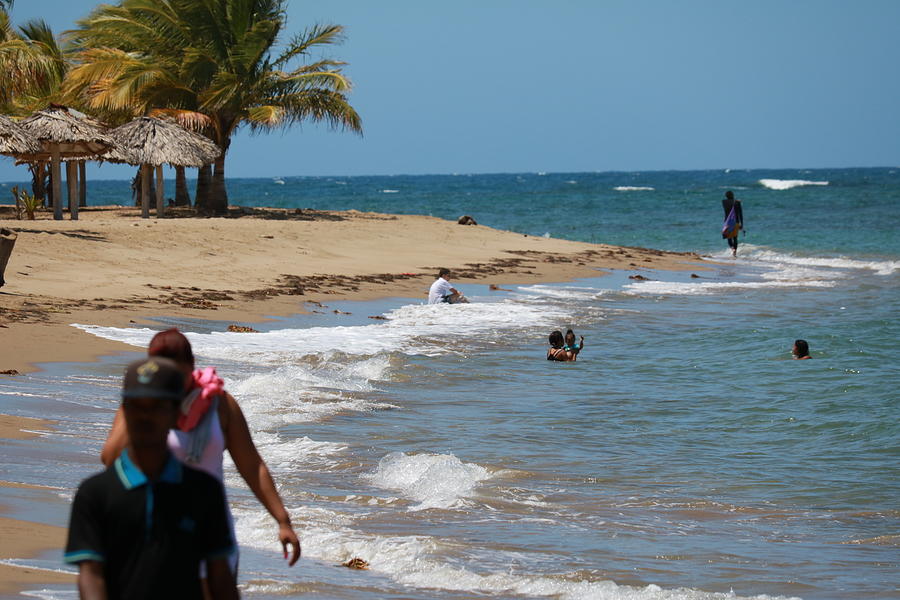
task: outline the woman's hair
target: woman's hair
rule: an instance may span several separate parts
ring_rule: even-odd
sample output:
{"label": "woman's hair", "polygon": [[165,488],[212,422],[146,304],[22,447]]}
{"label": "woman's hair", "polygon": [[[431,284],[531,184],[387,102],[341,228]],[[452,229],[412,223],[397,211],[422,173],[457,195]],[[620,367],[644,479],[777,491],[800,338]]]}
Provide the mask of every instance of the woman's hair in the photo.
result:
{"label": "woman's hair", "polygon": [[549,342],[553,347],[559,346],[563,344],[563,334],[558,330],[554,330],[549,336]]}
{"label": "woman's hair", "polygon": [[802,339],[798,339],[794,342],[797,352],[797,356],[800,357],[809,356],[809,349],[808,342]]}
{"label": "woman's hair", "polygon": [[156,334],[152,339],[148,348],[148,356],[160,356],[168,358],[180,364],[189,365],[193,370],[194,366],[194,357],[190,343],[186,337],[176,328],[170,328]]}

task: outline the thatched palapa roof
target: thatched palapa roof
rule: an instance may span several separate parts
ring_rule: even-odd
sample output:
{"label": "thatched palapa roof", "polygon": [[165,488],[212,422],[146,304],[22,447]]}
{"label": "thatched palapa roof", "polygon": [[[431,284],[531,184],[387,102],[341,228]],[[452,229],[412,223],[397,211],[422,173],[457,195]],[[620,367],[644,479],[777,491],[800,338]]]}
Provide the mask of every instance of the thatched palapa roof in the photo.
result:
{"label": "thatched palapa roof", "polygon": [[23,131],[19,125],[6,116],[0,115],[0,154],[15,155],[39,153],[41,150],[41,144],[35,140]]}
{"label": "thatched palapa roof", "polygon": [[221,152],[217,145],[207,138],[187,130],[174,123],[150,117],[140,117],[109,132],[116,142],[115,148],[105,153],[102,159],[114,162],[122,162],[134,165],[148,165],[156,167],[164,164],[187,167],[200,167],[214,162]]}
{"label": "thatched palapa roof", "polygon": [[38,155],[20,158],[37,160],[49,158],[51,146],[58,145],[62,158],[71,159],[92,158],[114,146],[114,141],[95,121],[73,115],[65,106],[52,105],[48,108],[37,112],[23,120],[20,125],[27,134],[42,144],[44,150]]}

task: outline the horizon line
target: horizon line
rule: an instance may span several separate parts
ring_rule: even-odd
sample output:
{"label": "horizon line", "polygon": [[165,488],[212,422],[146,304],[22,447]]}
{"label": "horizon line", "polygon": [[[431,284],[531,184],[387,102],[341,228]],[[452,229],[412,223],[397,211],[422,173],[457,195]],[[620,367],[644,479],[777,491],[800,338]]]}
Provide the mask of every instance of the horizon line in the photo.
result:
{"label": "horizon line", "polygon": [[[879,165],[875,166],[810,167],[719,167],[696,169],[647,169],[643,170],[623,169],[584,171],[530,171],[480,172],[415,173],[375,174],[361,174],[349,175],[345,174],[301,175],[226,176],[226,182],[230,179],[266,179],[271,180],[289,178],[344,178],[367,177],[433,177],[437,176],[456,177],[504,175],[536,175],[540,176],[555,175],[600,174],[616,174],[620,173],[633,174],[678,172],[680,173],[717,171],[728,172],[775,171],[814,171],[860,169],[900,169],[900,165],[892,166]],[[129,178],[105,178],[91,177],[87,181],[129,181]],[[0,185],[23,183],[19,180],[0,181]],[[197,177],[185,177],[190,181],[196,181]]]}

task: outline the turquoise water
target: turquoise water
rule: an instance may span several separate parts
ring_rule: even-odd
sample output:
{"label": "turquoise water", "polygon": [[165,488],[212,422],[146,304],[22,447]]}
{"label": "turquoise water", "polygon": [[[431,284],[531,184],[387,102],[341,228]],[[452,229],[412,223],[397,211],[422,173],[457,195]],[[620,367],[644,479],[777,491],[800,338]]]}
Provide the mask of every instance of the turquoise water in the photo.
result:
{"label": "turquoise water", "polygon": [[[709,270],[679,273],[642,272],[650,281],[630,280],[626,271],[574,282],[510,287],[509,293],[463,283],[471,305],[429,306],[404,298],[328,304],[351,315],[308,314],[255,325],[260,334],[224,334],[224,323],[182,322],[203,364],[216,364],[243,408],[304,541],[305,559],[293,571],[279,565],[272,523],[231,470],[227,478],[243,553],[241,578],[245,598],[280,598],[313,592],[328,598],[724,598],[729,597],[896,598],[900,556],[900,436],[896,400],[900,248],[900,169],[317,178],[230,181],[232,203],[428,214],[453,219],[468,213],[482,224],[537,235],[697,252],[710,258]],[[11,446],[0,469],[0,479],[58,484],[62,498],[92,469],[115,404],[119,372],[132,355],[118,355],[93,364],[59,365],[23,378],[0,380],[3,411],[30,416],[61,415],[66,434]],[[747,233],[735,261],[718,235],[724,189],[743,199]],[[543,360],[548,332],[571,327],[587,338],[578,363],[556,364]],[[153,330],[82,327],[98,335],[145,346]],[[790,361],[790,345],[798,337],[809,340],[814,360]],[[353,572],[333,566],[358,555],[371,563],[370,571]],[[119,183],[97,182],[111,196]],[[66,597],[66,592],[51,588],[44,597]]]}

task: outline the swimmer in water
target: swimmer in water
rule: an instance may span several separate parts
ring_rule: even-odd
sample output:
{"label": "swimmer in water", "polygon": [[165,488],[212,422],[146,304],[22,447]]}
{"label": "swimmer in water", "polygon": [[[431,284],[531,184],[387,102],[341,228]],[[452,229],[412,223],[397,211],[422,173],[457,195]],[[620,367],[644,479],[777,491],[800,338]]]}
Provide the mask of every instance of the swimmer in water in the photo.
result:
{"label": "swimmer in water", "polygon": [[547,352],[547,361],[559,361],[561,362],[574,360],[564,348],[564,340],[563,335],[558,329],[549,335],[549,339],[550,347]]}
{"label": "swimmer in water", "polygon": [[809,353],[809,348],[807,340],[796,339],[792,348],[792,353],[795,360],[804,360],[812,358]]}
{"label": "swimmer in water", "polygon": [[578,353],[584,348],[584,336],[580,336],[580,343],[576,345],[575,340],[575,335],[572,329],[568,329],[565,335],[565,344],[563,348],[569,355],[571,361],[576,361]]}

